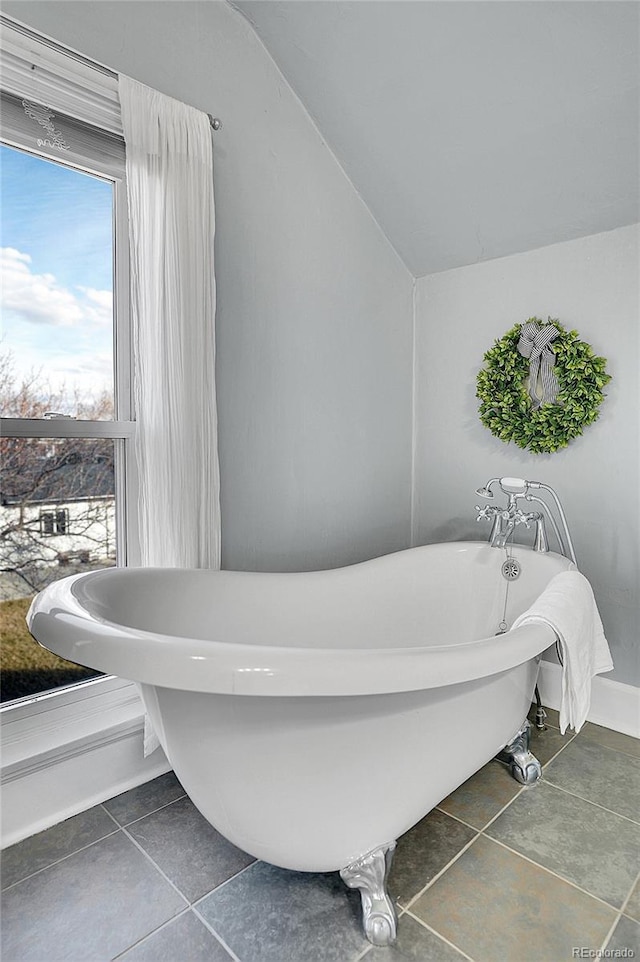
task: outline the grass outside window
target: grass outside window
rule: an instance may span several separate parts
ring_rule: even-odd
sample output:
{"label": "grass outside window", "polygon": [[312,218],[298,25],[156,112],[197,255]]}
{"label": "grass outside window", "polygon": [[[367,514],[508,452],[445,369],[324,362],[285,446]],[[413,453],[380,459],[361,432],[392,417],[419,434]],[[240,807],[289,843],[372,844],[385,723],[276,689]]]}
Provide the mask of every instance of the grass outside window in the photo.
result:
{"label": "grass outside window", "polygon": [[100,674],[94,670],[73,664],[42,648],[29,633],[25,619],[32,598],[19,598],[0,602],[0,664],[1,670],[0,701],[5,702],[75,683]]}

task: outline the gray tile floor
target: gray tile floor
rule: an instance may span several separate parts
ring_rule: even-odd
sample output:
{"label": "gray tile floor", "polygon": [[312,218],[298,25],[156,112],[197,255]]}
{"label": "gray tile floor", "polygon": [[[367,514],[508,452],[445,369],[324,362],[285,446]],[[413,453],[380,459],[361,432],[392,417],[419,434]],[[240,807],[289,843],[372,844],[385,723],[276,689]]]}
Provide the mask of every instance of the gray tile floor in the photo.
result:
{"label": "gray tile floor", "polygon": [[534,734],[533,749],[543,763],[543,780],[532,788],[521,788],[498,761],[490,762],[399,840],[389,885],[399,911],[398,941],[389,949],[372,948],[361,935],[359,894],[345,888],[338,875],[288,872],[255,860],[231,845],[200,816],[171,772],[5,850],[2,862],[2,962],[230,962],[401,962],[529,962],[561,962],[608,949],[611,957],[640,958],[640,742],[588,723],[578,735],[560,735],[556,713],[549,712],[547,731]]}

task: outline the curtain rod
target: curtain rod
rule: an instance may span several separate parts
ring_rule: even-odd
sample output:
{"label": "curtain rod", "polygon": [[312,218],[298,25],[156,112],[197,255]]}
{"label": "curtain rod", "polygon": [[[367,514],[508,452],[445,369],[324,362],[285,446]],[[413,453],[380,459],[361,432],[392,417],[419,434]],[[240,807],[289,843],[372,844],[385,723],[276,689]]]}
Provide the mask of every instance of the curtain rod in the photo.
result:
{"label": "curtain rod", "polygon": [[[118,80],[118,73],[102,64],[87,57],[61,44],[54,40],[31,29],[26,25],[0,13],[0,24],[16,31],[31,40],[44,44],[55,51],[72,59],[98,72],[115,80]],[[217,132],[222,126],[222,122],[209,113],[207,115],[212,129]]]}

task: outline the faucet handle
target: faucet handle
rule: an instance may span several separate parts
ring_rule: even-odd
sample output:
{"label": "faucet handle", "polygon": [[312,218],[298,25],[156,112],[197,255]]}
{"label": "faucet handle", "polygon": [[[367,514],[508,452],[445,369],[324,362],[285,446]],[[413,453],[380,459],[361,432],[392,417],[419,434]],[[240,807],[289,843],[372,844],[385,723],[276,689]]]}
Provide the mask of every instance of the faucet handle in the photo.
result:
{"label": "faucet handle", "polygon": [[498,510],[495,506],[489,505],[481,507],[477,504],[475,508],[478,513],[479,511],[476,521],[493,519]]}
{"label": "faucet handle", "polygon": [[541,517],[540,513],[535,511],[527,513],[522,512],[519,508],[514,513],[514,521],[516,525],[520,524],[524,524],[527,529],[529,529],[533,521],[537,522]]}

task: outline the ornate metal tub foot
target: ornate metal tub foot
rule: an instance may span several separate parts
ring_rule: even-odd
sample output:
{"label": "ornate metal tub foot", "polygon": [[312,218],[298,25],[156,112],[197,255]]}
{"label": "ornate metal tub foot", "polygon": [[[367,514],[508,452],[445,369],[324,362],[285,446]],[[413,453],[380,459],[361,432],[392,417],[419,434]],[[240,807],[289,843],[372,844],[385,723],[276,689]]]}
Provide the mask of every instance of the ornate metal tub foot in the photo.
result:
{"label": "ornate metal tub foot", "polygon": [[341,877],[348,887],[360,889],[363,915],[363,924],[366,937],[373,945],[384,946],[393,943],[396,938],[397,923],[395,909],[386,889],[386,883],[396,845],[393,841],[356,860],[344,868],[340,870]]}
{"label": "ornate metal tub foot", "polygon": [[526,785],[535,783],[541,776],[541,764],[529,749],[530,741],[530,722],[526,719],[522,727],[498,755],[498,759],[509,764],[512,776],[519,782]]}

